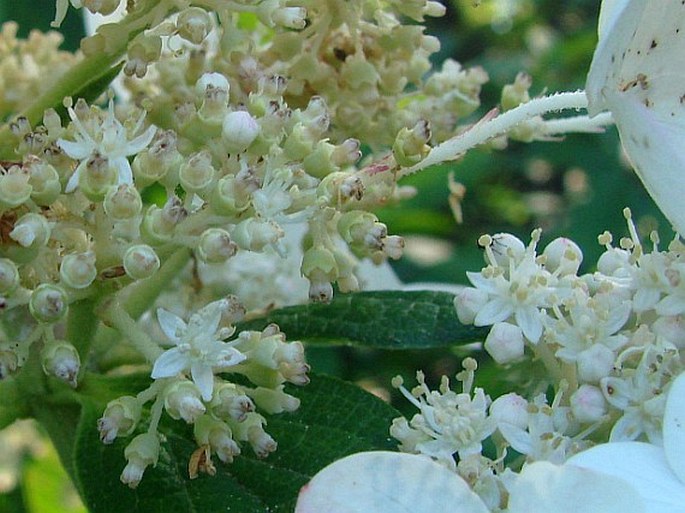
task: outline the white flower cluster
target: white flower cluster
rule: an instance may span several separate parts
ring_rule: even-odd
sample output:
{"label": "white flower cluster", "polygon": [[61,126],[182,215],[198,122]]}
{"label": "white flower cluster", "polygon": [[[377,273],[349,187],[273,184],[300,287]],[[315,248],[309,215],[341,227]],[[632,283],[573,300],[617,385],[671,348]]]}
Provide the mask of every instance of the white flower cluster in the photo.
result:
{"label": "white flower cluster", "polygon": [[[232,342],[225,341],[234,334],[233,323],[241,318],[241,310],[232,297],[209,303],[191,316],[188,322],[163,309],[156,311],[161,330],[175,346],[158,355],[152,370],[153,384],[135,397],[123,396],[110,402],[98,424],[101,440],[105,443],[112,443],[116,437],[130,435],[140,423],[144,403],[154,400],[149,427],[146,433],[137,436],[128,445],[125,453],[128,464],[121,477],[123,482],[135,488],[141,480],[145,468],[156,463],[159,452],[157,426],[163,410],[172,418],[193,424],[195,439],[200,450],[206,451],[203,472],[214,473],[210,455],[214,452],[223,463],[230,463],[241,451],[239,442],[248,442],[258,457],[265,457],[277,448],[276,441],[262,428],[267,422],[257,409],[270,414],[294,411],[299,407],[299,400],[284,391],[284,384],[306,385],[309,368],[304,359],[304,346],[299,342],[286,342],[285,336],[276,325],[271,325],[261,332],[241,332]],[[225,373],[243,374],[257,387],[241,386],[226,379]]]}

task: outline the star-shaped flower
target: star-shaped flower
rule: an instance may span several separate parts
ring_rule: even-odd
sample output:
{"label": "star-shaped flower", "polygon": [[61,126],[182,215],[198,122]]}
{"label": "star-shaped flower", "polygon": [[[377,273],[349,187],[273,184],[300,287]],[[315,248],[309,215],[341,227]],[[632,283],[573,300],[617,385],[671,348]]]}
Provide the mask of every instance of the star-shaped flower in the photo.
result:
{"label": "star-shaped flower", "polygon": [[205,402],[212,399],[215,371],[225,371],[245,360],[246,356],[232,346],[233,344],[222,341],[233,332],[228,328],[219,328],[221,316],[228,306],[227,300],[220,300],[208,304],[191,316],[187,324],[179,317],[161,308],[157,310],[158,321],[164,333],[176,345],[160,355],[154,363],[151,377],[155,379],[175,376],[179,373],[189,371],[192,379],[200,391]]}
{"label": "star-shaped flower", "polygon": [[75,141],[58,138],[57,144],[68,156],[80,162],[75,171],[70,178],[65,188],[65,192],[71,192],[77,188],[79,177],[85,168],[90,157],[96,155],[109,161],[110,165],[116,169],[118,176],[118,184],[133,184],[132,170],[127,157],[138,153],[148,146],[156,133],[156,127],[151,125],[139,135],[129,138],[139,132],[144,124],[145,112],[140,116],[135,125],[130,131],[114,116],[114,106],[111,100],[107,113],[103,116],[92,115],[89,119],[81,120],[74,109],[69,107],[68,112],[75,130]]}

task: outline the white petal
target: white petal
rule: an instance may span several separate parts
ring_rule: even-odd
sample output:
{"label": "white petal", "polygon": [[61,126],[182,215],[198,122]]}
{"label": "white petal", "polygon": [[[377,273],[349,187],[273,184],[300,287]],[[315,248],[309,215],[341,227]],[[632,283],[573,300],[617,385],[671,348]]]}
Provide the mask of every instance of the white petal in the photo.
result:
{"label": "white petal", "polygon": [[180,351],[178,348],[175,347],[166,351],[159,356],[155,362],[152,370],[151,377],[155,379],[174,376],[180,372],[187,368],[189,362],[187,354]]}
{"label": "white petal", "polygon": [[71,141],[63,139],[57,139],[57,145],[71,158],[77,160],[82,160],[89,156],[94,148],[91,146],[86,144],[82,141]]}
{"label": "white petal", "polygon": [[493,298],[476,314],[474,321],[474,326],[485,326],[495,324],[507,320],[513,312],[513,308],[510,302],[499,298]]}
{"label": "white petal", "polygon": [[83,160],[77,167],[71,176],[67,183],[65,187],[65,193],[69,193],[73,191],[77,188],[79,180],[80,175],[83,170],[85,166],[87,161]]}
{"label": "white petal", "polygon": [[663,439],[666,458],[671,468],[678,477],[682,483],[685,483],[685,373],[682,373],[671,385],[666,402],[663,424]]}
{"label": "white petal", "polygon": [[186,323],[179,317],[164,309],[160,308],[157,311],[157,316],[161,329],[168,338],[175,343],[181,342],[177,333],[185,331],[186,327]]}
{"label": "white petal", "polygon": [[487,509],[481,500],[460,477],[430,459],[416,455],[380,451],[354,454],[337,461],[321,470],[300,492],[295,513],[488,513]]}
{"label": "white petal", "polygon": [[641,513],[645,511],[640,497],[632,487],[624,481],[609,475],[570,465],[557,466],[548,462],[539,461],[526,466],[514,484],[509,501],[508,513]]}
{"label": "white petal", "polygon": [[118,184],[133,184],[133,178],[132,171],[129,161],[124,157],[115,157],[110,160],[110,164],[114,166],[117,170],[118,178]]}
{"label": "white petal", "polygon": [[523,307],[515,310],[515,318],[516,322],[523,332],[523,333],[527,339],[534,343],[538,342],[542,333],[542,325],[541,314],[535,307]]}
{"label": "white petal", "polygon": [[248,357],[233,347],[225,347],[229,345],[222,342],[217,342],[216,347],[211,350],[211,357],[217,363],[213,363],[212,366],[223,370],[240,363]]}
{"label": "white petal", "polygon": [[211,400],[213,393],[214,375],[210,366],[202,362],[193,362],[191,366],[191,375],[195,384],[201,393],[203,400],[207,401]]}
{"label": "white petal", "polygon": [[148,146],[154,137],[157,129],[155,126],[149,126],[145,132],[127,143],[126,148],[126,155],[133,155],[138,153]]}
{"label": "white petal", "polygon": [[591,469],[620,478],[629,483],[643,499],[646,507],[645,513],[685,513],[685,487],[672,472],[666,461],[663,449],[650,444],[639,442],[619,442],[600,445],[571,457],[566,464]]}

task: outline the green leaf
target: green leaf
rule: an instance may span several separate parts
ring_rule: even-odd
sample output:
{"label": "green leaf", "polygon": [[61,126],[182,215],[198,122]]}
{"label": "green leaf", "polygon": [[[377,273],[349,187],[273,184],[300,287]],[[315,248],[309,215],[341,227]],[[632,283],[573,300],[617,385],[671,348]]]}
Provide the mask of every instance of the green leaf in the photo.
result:
{"label": "green leaf", "polygon": [[298,491],[316,472],[331,462],[351,453],[367,450],[391,450],[397,445],[388,435],[389,423],[400,414],[383,401],[351,384],[330,377],[313,376],[310,384],[302,388],[290,387],[288,392],[300,398],[301,406],[296,412],[268,417],[267,430],[279,444],[279,449],[264,460],[256,459],[248,444],[242,445],[243,453],[231,464],[226,465],[213,458],[217,468],[216,476],[201,475],[193,481],[188,478],[188,460],[196,448],[190,427],[179,421],[163,421],[159,430],[165,437],[157,467],[146,470],[143,480],[135,491],[118,482],[125,463],[123,452],[130,438],[116,441],[108,447],[99,441],[95,424],[102,412],[92,403],[85,403],[75,446],[75,462],[78,485],[90,513],[155,513],[186,513],[200,511],[229,511],[239,513],[289,512],[293,510]]}
{"label": "green leaf", "polygon": [[473,342],[484,338],[488,330],[463,325],[458,321],[453,304],[454,294],[432,291],[375,291],[336,295],[330,305],[312,304],[284,308],[271,312],[268,316],[241,324],[237,330],[262,330],[268,323],[276,323],[290,339],[299,339],[311,343],[344,344],[390,349],[416,349],[440,347]]}

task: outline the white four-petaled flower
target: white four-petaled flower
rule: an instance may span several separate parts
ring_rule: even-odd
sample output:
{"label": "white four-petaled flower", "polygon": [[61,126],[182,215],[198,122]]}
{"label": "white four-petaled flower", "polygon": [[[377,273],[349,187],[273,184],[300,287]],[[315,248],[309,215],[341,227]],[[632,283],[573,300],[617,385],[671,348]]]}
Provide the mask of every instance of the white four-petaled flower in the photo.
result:
{"label": "white four-petaled flower", "polygon": [[179,317],[161,308],[157,310],[158,321],[164,333],[175,345],[160,355],[155,362],[152,371],[152,378],[156,379],[175,376],[180,373],[189,371],[204,400],[212,399],[215,371],[224,371],[244,361],[246,356],[223,340],[233,332],[229,328],[219,328],[222,314],[228,307],[227,301],[220,300],[208,304],[191,316],[187,324]]}

